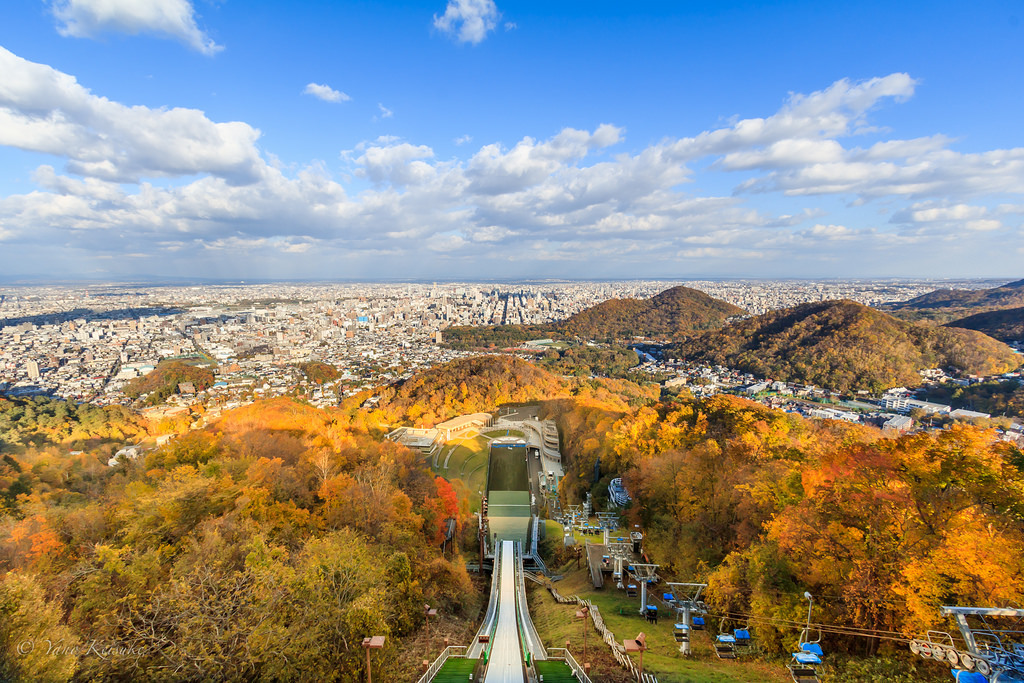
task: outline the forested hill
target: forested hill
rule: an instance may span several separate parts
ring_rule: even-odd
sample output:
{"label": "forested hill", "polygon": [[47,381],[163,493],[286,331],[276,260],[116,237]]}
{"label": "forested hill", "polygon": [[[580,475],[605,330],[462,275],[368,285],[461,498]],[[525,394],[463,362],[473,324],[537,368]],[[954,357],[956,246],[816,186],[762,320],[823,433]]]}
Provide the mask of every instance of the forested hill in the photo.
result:
{"label": "forested hill", "polygon": [[559,330],[563,335],[602,340],[625,339],[636,337],[668,339],[679,338],[688,333],[721,327],[728,317],[745,313],[742,309],[694,289],[677,286],[646,300],[628,299],[614,299],[606,301],[578,313],[558,325]]}
{"label": "forested hill", "polygon": [[903,302],[889,304],[886,308],[893,311],[940,309],[983,309],[990,310],[1024,306],[1024,280],[1018,280],[998,287],[982,290],[967,290],[939,289]]}
{"label": "forested hill", "polygon": [[694,338],[672,347],[670,356],[715,363],[775,379],[813,384],[841,391],[861,389],[877,391],[896,386],[914,386],[920,384],[919,370],[934,367],[953,367],[969,373],[987,375],[1016,369],[1021,359],[1004,344],[973,330],[915,325],[849,300],[805,304],[764,314]]}
{"label": "forested hill", "polygon": [[[410,681],[424,652],[413,641],[423,626],[423,603],[435,605],[446,621],[476,622],[481,598],[472,585],[461,557],[445,560],[438,547],[446,518],[455,518],[460,535],[470,524],[467,492],[432,474],[421,456],[365,430],[357,412],[325,411],[289,399],[274,399],[227,412],[213,427],[192,431],[136,459],[108,468],[108,453],[89,448],[79,457],[29,447],[0,456],[0,681],[58,681],[361,680],[365,655],[359,644],[367,633],[386,635],[385,649],[375,658],[373,676],[383,681]],[[34,648],[16,653],[12,644],[39,641]],[[96,656],[89,643],[115,654]],[[44,638],[63,645],[46,651]]]}
{"label": "forested hill", "polygon": [[951,327],[970,329],[978,331],[1003,341],[1011,341],[1024,340],[1024,307],[1020,307],[979,313],[947,323]]}
{"label": "forested hill", "polygon": [[446,342],[451,348],[472,349],[515,346],[529,340],[548,337],[555,338],[579,338],[602,341],[627,340],[637,337],[668,340],[681,338],[687,334],[721,327],[728,317],[745,313],[742,309],[694,289],[678,286],[664,291],[649,299],[611,299],[584,310],[563,321],[541,325],[516,325],[469,327],[454,327],[444,331],[443,335]]}
{"label": "forested hill", "polygon": [[569,395],[569,383],[560,377],[523,360],[507,356],[479,356],[453,361],[418,374],[403,383],[384,388],[379,395],[380,399],[375,409],[376,419],[385,424],[431,425],[459,415],[492,410],[505,403],[519,403]]}

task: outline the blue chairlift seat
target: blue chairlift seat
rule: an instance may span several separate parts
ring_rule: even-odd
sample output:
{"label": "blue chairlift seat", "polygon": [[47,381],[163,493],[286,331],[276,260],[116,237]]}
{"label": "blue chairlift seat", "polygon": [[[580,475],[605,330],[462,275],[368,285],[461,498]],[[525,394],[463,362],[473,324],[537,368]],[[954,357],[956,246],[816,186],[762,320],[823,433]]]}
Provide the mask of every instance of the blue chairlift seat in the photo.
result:
{"label": "blue chairlift seat", "polygon": [[705,619],[700,616],[695,616],[693,619],[693,630],[705,630]]}
{"label": "blue chairlift seat", "polygon": [[680,642],[689,641],[689,634],[690,628],[687,624],[676,623],[673,630],[675,641]]}
{"label": "blue chairlift seat", "polygon": [[983,675],[979,673],[954,669],[950,670],[957,683],[988,683],[988,679]]}
{"label": "blue chairlift seat", "polygon": [[719,634],[716,638],[714,645],[716,655],[721,659],[736,659],[735,644],[735,638],[729,634]]}
{"label": "blue chairlift seat", "polygon": [[675,600],[674,594],[670,593],[663,593],[662,597],[664,601],[671,603]]}
{"label": "blue chairlift seat", "polygon": [[820,658],[823,654],[823,651],[819,643],[800,643],[800,648],[803,653],[813,654]]}
{"label": "blue chairlift seat", "polygon": [[798,664],[805,665],[817,665],[823,663],[818,654],[807,652],[792,653],[793,658]]}
{"label": "blue chairlift seat", "polygon": [[751,639],[749,630],[745,629],[736,629],[733,634],[738,645],[748,645]]}

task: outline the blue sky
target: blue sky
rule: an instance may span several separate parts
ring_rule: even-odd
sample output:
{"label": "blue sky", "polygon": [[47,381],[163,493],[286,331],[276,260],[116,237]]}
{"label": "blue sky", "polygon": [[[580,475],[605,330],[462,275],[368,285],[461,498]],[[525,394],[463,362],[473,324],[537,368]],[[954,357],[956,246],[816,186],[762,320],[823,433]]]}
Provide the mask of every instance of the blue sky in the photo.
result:
{"label": "blue sky", "polygon": [[0,271],[9,276],[131,277],[137,275],[262,278],[713,277],[1019,277],[1024,248],[1024,126],[1020,125],[1024,87],[1024,6],[1018,2],[958,3],[686,2],[640,3],[455,0],[378,3],[211,0],[11,0],[0,13]]}

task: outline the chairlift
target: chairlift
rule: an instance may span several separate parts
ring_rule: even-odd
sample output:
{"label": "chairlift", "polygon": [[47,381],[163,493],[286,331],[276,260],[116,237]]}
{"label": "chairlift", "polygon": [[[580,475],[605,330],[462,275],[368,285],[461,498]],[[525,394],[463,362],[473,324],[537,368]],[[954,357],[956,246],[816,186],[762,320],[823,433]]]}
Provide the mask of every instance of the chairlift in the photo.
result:
{"label": "chairlift", "polygon": [[736,654],[735,648],[736,642],[735,636],[727,632],[727,626],[731,620],[727,617],[723,617],[720,622],[718,628],[719,634],[715,637],[714,646],[716,655],[721,659],[736,659]]}
{"label": "chairlift", "polygon": [[721,659],[736,659],[736,654],[735,648],[736,642],[735,637],[730,634],[718,634],[714,644],[716,655]]}
{"label": "chairlift", "polygon": [[701,631],[705,630],[705,621],[704,617],[700,616],[694,616],[692,620],[693,622],[693,630],[697,630]]}
{"label": "chairlift", "polygon": [[795,683],[817,683],[819,679],[817,673],[817,667],[821,665],[824,654],[820,644],[821,636],[820,629],[816,640],[810,640],[810,630],[806,627],[801,633],[798,645],[799,652],[792,653],[792,658],[788,667]]}
{"label": "chairlift", "polygon": [[800,652],[792,653],[792,658],[788,665],[788,668],[795,683],[818,683],[817,667],[822,664],[821,656],[812,652],[802,651]]}
{"label": "chairlift", "polygon": [[656,605],[646,604],[644,615],[647,621],[656,624],[658,615],[658,608]]}
{"label": "chairlift", "polygon": [[749,623],[743,628],[733,630],[733,636],[735,640],[735,646],[737,655],[748,654],[753,650],[753,640],[751,635]]}
{"label": "chairlift", "polygon": [[637,585],[632,583],[627,585],[626,589],[627,597],[636,597],[637,593]]}
{"label": "chairlift", "polygon": [[688,642],[690,638],[690,633],[691,627],[685,624],[679,623],[675,623],[673,629],[673,634],[676,642],[679,643]]}

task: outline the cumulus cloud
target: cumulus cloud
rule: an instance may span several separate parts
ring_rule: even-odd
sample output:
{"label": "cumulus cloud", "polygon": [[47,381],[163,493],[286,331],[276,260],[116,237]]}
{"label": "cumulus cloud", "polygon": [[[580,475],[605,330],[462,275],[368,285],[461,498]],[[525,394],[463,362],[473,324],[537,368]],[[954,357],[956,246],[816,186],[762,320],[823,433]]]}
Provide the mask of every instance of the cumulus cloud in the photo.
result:
{"label": "cumulus cloud", "polygon": [[256,147],[259,131],[242,122],[214,123],[199,110],[182,108],[154,109],[142,106],[128,106],[94,95],[71,76],[44,65],[27,61],[0,47],[0,73],[6,74],[0,85],[0,144],[67,158],[67,170],[79,175],[113,181],[132,182],[145,177],[174,176],[208,173],[239,183],[254,182],[261,174],[264,164]]}
{"label": "cumulus cloud", "polygon": [[493,0],[449,0],[444,13],[440,16],[434,15],[434,27],[455,38],[458,42],[477,44],[483,41],[489,32],[493,31],[500,16],[498,9]]}
{"label": "cumulus cloud", "polygon": [[[840,81],[814,94],[790,96],[776,113],[757,119],[738,119],[719,129],[628,149],[624,129],[610,124],[475,146],[458,158],[439,158],[431,146],[384,135],[341,153],[347,168],[343,182],[333,177],[326,164],[312,163],[295,171],[263,159],[256,145],[259,132],[244,123],[216,123],[197,110],[131,107],[94,95],[65,73],[0,52],[0,143],[65,159],[66,172],[47,162],[33,173],[34,191],[0,198],[0,266],[35,245],[61,245],[79,255],[157,254],[168,263],[200,264],[233,251],[276,262],[301,263],[303,275],[327,274],[339,262],[403,268],[423,263],[422,254],[485,267],[497,276],[521,272],[512,262],[560,264],[582,276],[608,265],[636,275],[676,272],[682,265],[730,267],[738,262],[791,274],[795,263],[862,260],[870,268],[886,253],[898,264],[910,245],[921,255],[970,231],[973,237],[962,256],[1000,240],[1016,243],[1024,205],[1012,197],[1024,193],[1020,150],[993,150],[967,154],[951,151],[949,138],[940,135],[910,140],[887,139],[875,132],[870,144],[850,144],[874,128],[868,115],[883,102],[910,96],[916,83],[903,74],[856,83]],[[721,196],[697,189],[709,166],[716,177],[735,178],[734,192]],[[817,206],[805,197],[834,194],[838,201]],[[846,202],[848,211],[838,216],[823,208]],[[183,178],[150,185],[149,177]],[[773,201],[761,203],[755,193],[770,193]]]}
{"label": "cumulus cloud", "polygon": [[681,139],[672,146],[672,153],[683,161],[716,155],[747,151],[786,141],[822,140],[848,135],[856,128],[863,125],[867,112],[885,98],[905,99],[913,94],[917,82],[905,73],[896,73],[888,76],[855,83],[843,79],[822,90],[807,95],[793,94],[777,114],[764,118],[743,119],[729,127],[705,132],[693,137]]}
{"label": "cumulus cloud", "polygon": [[327,102],[339,102],[350,101],[351,97],[345,93],[334,89],[326,85],[312,82],[306,85],[303,93],[310,95]]}
{"label": "cumulus cloud", "polygon": [[585,131],[567,128],[550,140],[543,143],[537,143],[530,137],[525,138],[509,151],[496,144],[486,145],[469,160],[467,176],[473,181],[472,190],[485,194],[502,194],[523,189],[539,182],[556,171],[567,162],[580,160],[590,151],[616,144],[620,140],[622,129],[604,123],[592,133]]}
{"label": "cumulus cloud", "polygon": [[64,36],[93,38],[104,33],[125,33],[131,35],[149,33],[174,38],[206,55],[213,55],[223,49],[197,26],[193,4],[187,0],[53,0],[51,9],[58,22],[57,31]]}
{"label": "cumulus cloud", "polygon": [[378,183],[387,181],[396,186],[401,186],[423,182],[433,177],[436,168],[420,160],[433,158],[434,154],[432,149],[423,145],[415,146],[408,143],[400,143],[386,146],[370,146],[355,162],[361,167],[357,173]]}

